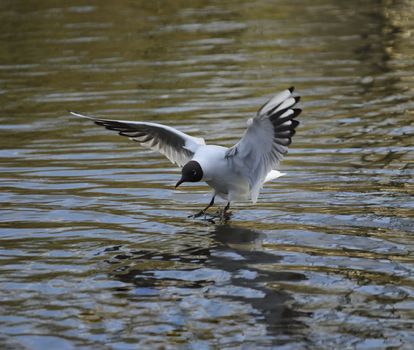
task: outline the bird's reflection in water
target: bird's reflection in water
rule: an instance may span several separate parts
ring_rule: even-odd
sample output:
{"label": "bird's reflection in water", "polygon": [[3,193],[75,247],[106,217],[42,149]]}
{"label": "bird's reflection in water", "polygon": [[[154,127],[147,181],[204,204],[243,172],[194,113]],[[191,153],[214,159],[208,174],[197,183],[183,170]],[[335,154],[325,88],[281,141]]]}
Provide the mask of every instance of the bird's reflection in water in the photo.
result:
{"label": "bird's reflection in water", "polygon": [[[239,298],[252,305],[255,309],[260,311],[268,328],[270,333],[281,333],[286,334],[286,330],[298,327],[302,329],[303,325],[297,320],[302,315],[291,308],[287,303],[293,300],[286,292],[266,287],[267,283],[282,281],[298,281],[306,278],[303,274],[292,272],[264,271],[254,267],[255,264],[271,264],[281,260],[279,256],[255,249],[255,242],[260,241],[261,233],[249,229],[226,226],[218,226],[214,234],[216,240],[221,243],[215,250],[210,260],[211,264],[232,273],[231,284],[251,288],[262,291],[264,296],[261,298]],[[233,251],[241,256],[243,259],[230,259],[222,256],[219,252],[228,252]],[[247,270],[254,273],[255,279],[245,278],[237,272]],[[229,296],[230,298],[237,299],[237,297]]]}
{"label": "bird's reflection in water", "polygon": [[[268,336],[278,338],[286,336],[301,341],[305,340],[305,325],[298,319],[306,315],[292,309],[293,299],[287,292],[271,287],[282,281],[297,281],[305,279],[305,275],[294,272],[282,272],[271,268],[271,264],[278,262],[281,258],[276,255],[263,251],[260,247],[263,235],[259,232],[230,225],[219,225],[206,239],[210,243],[206,244],[181,245],[170,243],[169,247],[164,246],[157,249],[147,249],[125,253],[121,253],[122,247],[111,247],[111,251],[117,250],[116,254],[108,261],[113,265],[112,275],[123,282],[130,283],[147,298],[151,295],[155,298],[161,298],[161,294],[172,288],[175,296],[182,294],[188,296],[189,288],[202,290],[206,299],[210,300],[215,298],[230,302],[236,302],[254,311],[255,320],[265,324]],[[192,233],[184,233],[184,237],[188,237],[189,241],[196,236]],[[214,275],[227,275],[224,281]],[[267,270],[262,270],[259,266],[267,266]],[[275,344],[282,344],[279,340]],[[213,293],[220,290],[218,294]]]}

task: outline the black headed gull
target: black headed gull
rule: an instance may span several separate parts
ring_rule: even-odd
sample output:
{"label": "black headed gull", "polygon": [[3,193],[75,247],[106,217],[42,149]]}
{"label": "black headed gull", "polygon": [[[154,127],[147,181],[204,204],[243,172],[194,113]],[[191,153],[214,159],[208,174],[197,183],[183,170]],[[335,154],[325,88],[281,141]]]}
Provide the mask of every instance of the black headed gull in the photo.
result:
{"label": "black headed gull", "polygon": [[276,169],[287,151],[299,122],[295,119],[302,110],[294,107],[301,97],[292,97],[293,87],[279,93],[263,105],[258,111],[255,116],[247,121],[247,130],[239,142],[230,148],[214,145],[206,145],[204,139],[193,137],[166,125],[148,122],[143,122],[112,120],[86,116],[73,112],[69,112],[76,116],[86,118],[108,129],[117,131],[120,135],[128,137],[146,147],[158,151],[164,155],[172,162],[182,167],[180,180],[176,183],[175,188],[185,182],[194,182],[205,181],[213,190],[213,196],[209,205],[193,217],[202,216],[208,208],[212,206],[217,195],[228,201],[223,214],[229,209],[230,202],[251,199],[255,204],[263,184],[284,175]]}

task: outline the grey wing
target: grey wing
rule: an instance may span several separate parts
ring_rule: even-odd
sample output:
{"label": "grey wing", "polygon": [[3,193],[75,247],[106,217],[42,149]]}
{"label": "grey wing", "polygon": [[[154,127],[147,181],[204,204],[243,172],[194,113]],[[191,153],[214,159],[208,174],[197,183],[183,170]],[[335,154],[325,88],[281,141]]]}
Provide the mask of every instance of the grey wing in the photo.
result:
{"label": "grey wing", "polygon": [[244,135],[239,142],[227,151],[226,156],[232,167],[239,173],[248,178],[253,202],[256,202],[259,192],[266,177],[269,172],[276,169],[286,153],[291,142],[291,138],[295,133],[295,129],[300,123],[295,119],[300,113],[302,109],[293,108],[300,98],[292,96],[294,88],[290,88],[278,94],[261,107],[254,118],[248,120],[248,127]]}
{"label": "grey wing", "polygon": [[111,130],[117,131],[120,135],[125,136],[139,143],[144,147],[152,149],[159,152],[167,157],[171,162],[175,163],[181,167],[191,160],[198,147],[205,144],[204,139],[190,136],[174,128],[164,125],[155,123],[145,122],[121,121],[104,119],[86,116],[73,112],[69,112],[75,116],[90,119],[96,124]]}

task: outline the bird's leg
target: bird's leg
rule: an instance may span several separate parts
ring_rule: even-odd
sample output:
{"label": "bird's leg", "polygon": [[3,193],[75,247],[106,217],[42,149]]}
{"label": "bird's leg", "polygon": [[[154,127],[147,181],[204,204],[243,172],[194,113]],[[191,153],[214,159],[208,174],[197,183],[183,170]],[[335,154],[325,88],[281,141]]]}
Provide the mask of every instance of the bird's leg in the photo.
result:
{"label": "bird's leg", "polygon": [[230,200],[224,208],[221,214],[221,219],[222,221],[227,220],[229,220],[231,216],[231,212],[228,211],[230,207]]}
{"label": "bird's leg", "polygon": [[201,216],[204,215],[208,208],[209,209],[213,204],[214,206],[215,195],[214,195],[211,200],[209,204],[204,209],[197,213],[193,215],[189,216],[190,217],[196,218]]}
{"label": "bird's leg", "polygon": [[224,209],[224,212],[225,214],[230,207],[230,202],[228,202]]}

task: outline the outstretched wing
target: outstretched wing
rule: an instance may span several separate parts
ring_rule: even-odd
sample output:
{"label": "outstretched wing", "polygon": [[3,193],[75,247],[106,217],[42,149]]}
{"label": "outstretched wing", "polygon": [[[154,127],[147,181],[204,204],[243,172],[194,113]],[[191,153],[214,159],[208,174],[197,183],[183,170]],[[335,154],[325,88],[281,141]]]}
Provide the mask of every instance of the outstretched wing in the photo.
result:
{"label": "outstretched wing", "polygon": [[276,169],[283,157],[287,152],[296,128],[299,122],[294,119],[300,114],[301,109],[293,108],[300,98],[291,96],[294,89],[293,87],[276,95],[260,108],[255,117],[248,120],[248,127],[244,135],[239,142],[227,151],[226,157],[236,171],[248,178],[250,186],[252,201],[256,203],[259,192],[266,177],[271,171]]}
{"label": "outstretched wing", "polygon": [[181,167],[191,160],[198,147],[205,144],[204,139],[190,136],[169,126],[155,123],[145,122],[121,121],[104,119],[86,116],[73,112],[69,112],[75,116],[90,119],[96,124],[111,130],[117,131],[120,135],[125,136],[139,143],[144,147],[152,149],[159,152],[167,157],[171,162],[175,163]]}

